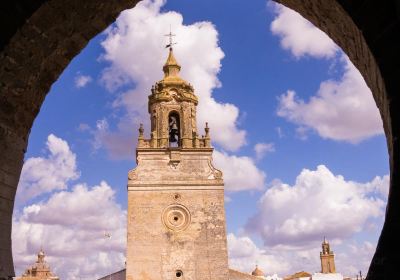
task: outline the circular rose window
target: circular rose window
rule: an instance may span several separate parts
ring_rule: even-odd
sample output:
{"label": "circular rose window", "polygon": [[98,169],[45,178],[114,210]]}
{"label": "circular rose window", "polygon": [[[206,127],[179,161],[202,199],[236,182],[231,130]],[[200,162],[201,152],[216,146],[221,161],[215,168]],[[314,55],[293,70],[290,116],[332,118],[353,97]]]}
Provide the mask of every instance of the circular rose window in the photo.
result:
{"label": "circular rose window", "polygon": [[191,217],[190,213],[188,209],[182,205],[178,204],[172,204],[165,208],[162,215],[162,220],[165,226],[169,229],[175,231],[181,231],[185,229],[186,229],[190,222]]}

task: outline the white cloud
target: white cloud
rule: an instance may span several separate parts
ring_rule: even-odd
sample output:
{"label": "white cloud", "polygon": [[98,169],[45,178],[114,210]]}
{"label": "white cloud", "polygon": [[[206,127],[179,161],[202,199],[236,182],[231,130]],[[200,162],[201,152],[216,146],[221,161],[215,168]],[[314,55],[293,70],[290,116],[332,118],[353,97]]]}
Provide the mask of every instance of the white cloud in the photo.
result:
{"label": "white cloud", "polygon": [[366,186],[369,192],[373,193],[378,196],[379,196],[383,199],[387,200],[389,192],[390,180],[390,175],[386,175],[381,177],[380,176],[376,176],[372,181],[367,183]]}
{"label": "white cloud", "polygon": [[262,170],[258,169],[255,163],[250,157],[230,155],[222,151],[214,150],[213,157],[213,161],[216,167],[217,168],[223,171],[223,176],[225,184],[225,189],[228,191],[239,191],[257,189],[263,189],[265,185],[265,181],[266,175]]}
{"label": "white cloud", "polygon": [[[76,156],[71,151],[67,142],[51,134],[48,138],[46,145],[49,153],[47,157],[39,158],[29,158],[23,168],[20,185],[18,189],[17,200],[25,200],[44,193],[52,193],[39,202],[26,204],[21,211],[21,206],[15,209],[13,219],[12,245],[17,274],[21,274],[27,267],[35,262],[35,257],[41,245],[49,256],[48,260],[54,272],[64,279],[94,279],[124,267],[126,240],[126,212],[115,202],[115,192],[104,180],[98,185],[90,187],[85,184],[77,184],[70,191],[67,184],[80,175],[76,168]],[[112,235],[108,238],[106,234]]]}
{"label": "white cloud", "polygon": [[93,136],[92,142],[92,146],[95,151],[103,147],[105,147],[107,150],[111,159],[127,159],[132,160],[135,156],[134,149],[136,142],[137,136],[135,127],[139,127],[139,123],[133,127],[131,122],[126,120],[122,120],[118,125],[119,129],[117,130],[112,130],[107,119],[104,118],[96,121],[96,128],[90,130],[90,132]]}
{"label": "white cloud", "polygon": [[[281,247],[277,248],[263,247],[258,246],[249,236],[237,236],[231,233],[227,235],[229,259],[229,266],[234,269],[247,273],[252,272],[256,263],[266,275],[278,274],[281,277],[292,274],[299,271],[306,271],[311,273],[320,272],[320,264],[321,238],[306,248],[297,248]],[[358,241],[349,239],[342,243],[330,241],[331,249],[334,253],[337,272],[347,276],[352,276],[362,270],[365,274],[371,262],[376,246],[368,241]]]}
{"label": "white cloud", "polygon": [[346,242],[346,244],[342,251],[338,252],[338,251],[334,252],[335,254],[336,268],[342,268],[340,272],[344,275],[351,276],[355,275],[362,271],[365,277],[371,262],[377,246],[368,241],[354,241],[350,242]]}
{"label": "white cloud", "polygon": [[276,18],[272,21],[270,28],[272,33],[280,37],[281,41],[281,45],[284,49],[288,50],[297,58],[307,55],[318,58],[330,58],[334,57],[339,48],[326,34],[317,28],[311,23],[305,19],[298,13],[280,4],[273,4],[274,10],[277,14]]}
{"label": "white cloud", "polygon": [[277,127],[275,128],[279,138],[283,138],[285,136],[281,127]]}
{"label": "white cloud", "polygon": [[46,157],[31,157],[26,160],[23,166],[19,184],[17,189],[18,195],[17,194],[18,201],[25,201],[46,193],[67,188],[67,182],[77,179],[79,176],[76,165],[76,155],[71,151],[67,142],[62,139],[50,134],[47,139],[46,146],[48,153]]}
{"label": "white cloud", "polygon": [[78,74],[74,80],[76,89],[77,88],[82,88],[86,86],[86,85],[92,81],[92,78],[90,76],[86,75],[84,75]]}
{"label": "white cloud", "polygon": [[318,92],[307,101],[297,98],[294,91],[288,90],[286,94],[281,95],[279,99],[278,115],[304,128],[310,128],[316,131],[321,137],[336,140],[357,143],[367,138],[383,133],[382,121],[371,92],[361,75],[347,57],[343,57],[344,65],[344,73],[340,80],[328,80],[321,83]]}
{"label": "white cloud", "polygon": [[264,158],[267,153],[274,152],[275,150],[274,144],[272,143],[257,143],[254,147],[255,155],[256,153],[256,159],[258,160],[262,160],[260,159]]}
{"label": "white cloud", "polygon": [[[373,136],[383,133],[382,122],[371,92],[361,75],[346,56],[343,53],[341,59],[344,63],[344,72],[339,81],[329,80],[322,82],[318,91],[308,102],[296,97],[295,91],[291,90],[280,96],[279,102],[278,115],[299,125],[296,130],[297,136],[303,140],[307,139],[307,132],[311,129],[315,130],[321,137],[336,140],[356,143]],[[279,4],[272,4],[273,8],[277,15],[271,24],[271,32],[281,38],[281,46],[292,53],[297,59],[307,55],[316,58],[335,58],[337,53],[341,53],[339,47],[324,33],[296,12]]]}
{"label": "white cloud", "polygon": [[124,109],[126,114],[120,119],[115,132],[109,131],[112,135],[110,143],[103,145],[112,150],[112,146],[117,146],[132,150],[132,142],[127,143],[125,139],[134,139],[137,135],[135,128],[142,122],[148,127],[147,97],[153,84],[162,78],[162,66],[165,62],[168,54],[164,47],[166,39],[164,35],[169,32],[170,25],[178,43],[174,47],[174,52],[178,61],[182,66],[181,76],[195,86],[195,93],[199,96],[198,117],[199,129],[203,128],[206,121],[210,123],[213,141],[228,150],[236,150],[245,144],[245,131],[237,128],[239,110],[235,105],[216,101],[212,95],[212,91],[221,85],[217,77],[221,67],[221,59],[225,56],[218,44],[218,32],[210,22],[199,22],[189,25],[184,25],[182,15],[175,12],[160,12],[160,8],[164,5],[165,1],[142,1],[133,9],[124,11],[117,20],[114,26],[106,31],[106,38],[102,43],[105,52],[101,58],[111,64],[103,73],[102,80],[108,89],[116,91],[123,85],[127,86],[134,84],[134,88],[119,94],[113,105],[116,109],[120,108]]}
{"label": "white cloud", "polygon": [[264,250],[257,247],[255,243],[247,236],[238,237],[231,233],[227,235],[229,262],[230,268],[249,273],[254,270],[256,263],[263,272],[267,275],[287,273],[291,266],[287,259],[282,258],[281,256],[269,254]]}
{"label": "white cloud", "polygon": [[342,176],[333,174],[326,166],[320,165],[313,171],[306,169],[302,170],[293,186],[275,181],[261,198],[258,204],[258,211],[248,222],[246,227],[248,231],[260,234],[266,245],[271,246],[304,246],[319,239],[323,236],[328,236],[332,239],[340,239],[347,238],[364,229],[369,219],[382,216],[386,202],[382,199],[375,195],[377,188],[370,186],[378,186],[381,182],[377,179],[365,184],[345,180]]}
{"label": "white cloud", "polygon": [[[53,270],[63,279],[94,279],[124,267],[126,240],[126,214],[116,202],[113,189],[105,182],[101,182],[98,186],[90,187],[83,184],[76,185],[71,191],[62,191],[54,194],[45,202],[34,204],[24,207],[22,214],[13,220],[13,251],[17,275],[34,262],[36,254],[42,245],[48,256],[48,260]],[[109,233],[111,237],[106,237],[104,233]]]}

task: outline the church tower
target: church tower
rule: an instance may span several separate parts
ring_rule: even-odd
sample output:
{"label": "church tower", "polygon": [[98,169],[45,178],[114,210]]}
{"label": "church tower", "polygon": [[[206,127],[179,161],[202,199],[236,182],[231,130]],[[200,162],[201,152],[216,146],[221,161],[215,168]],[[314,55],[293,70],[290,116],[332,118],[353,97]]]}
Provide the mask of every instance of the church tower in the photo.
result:
{"label": "church tower", "polygon": [[12,279],[19,280],[59,280],[59,277],[54,275],[51,271],[49,266],[45,260],[45,254],[44,252],[41,248],[37,256],[37,260],[35,264],[26,269],[24,274],[20,277],[16,277]]}
{"label": "church tower", "polygon": [[325,236],[322,245],[322,252],[320,252],[321,268],[321,272],[324,273],[336,273],[336,271],[334,259],[334,255],[332,251],[330,251],[330,247],[329,242],[327,242]]}
{"label": "church tower", "polygon": [[224,200],[224,185],[221,172],[212,166],[212,149],[207,122],[204,136],[198,137],[196,121],[196,108],[199,101],[192,86],[178,76],[181,68],[176,60],[170,43],[169,54],[163,69],[164,78],[153,86],[148,101],[148,109],[151,121],[150,139],[145,138],[143,125],[140,126],[136,155],[137,167],[128,173],[128,218],[126,276],[127,280],[164,280],[188,279],[193,280],[228,279],[228,266]]}

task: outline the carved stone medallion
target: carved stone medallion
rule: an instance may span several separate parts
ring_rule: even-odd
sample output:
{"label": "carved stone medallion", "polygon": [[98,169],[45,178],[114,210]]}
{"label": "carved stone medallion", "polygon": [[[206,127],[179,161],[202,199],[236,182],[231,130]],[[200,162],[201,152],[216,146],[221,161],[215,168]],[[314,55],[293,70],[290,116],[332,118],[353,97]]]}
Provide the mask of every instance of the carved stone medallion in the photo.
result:
{"label": "carved stone medallion", "polygon": [[173,231],[180,231],[185,230],[188,226],[190,222],[191,218],[191,215],[188,209],[184,206],[180,204],[173,204],[166,207],[163,212],[162,217],[163,224],[169,229]]}

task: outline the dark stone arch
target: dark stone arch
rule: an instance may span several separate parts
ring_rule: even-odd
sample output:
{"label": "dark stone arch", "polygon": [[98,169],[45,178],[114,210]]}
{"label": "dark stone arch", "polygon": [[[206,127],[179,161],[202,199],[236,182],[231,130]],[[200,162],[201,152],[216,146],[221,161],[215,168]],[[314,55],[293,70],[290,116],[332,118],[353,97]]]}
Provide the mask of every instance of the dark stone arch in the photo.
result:
{"label": "dark stone arch", "polygon": [[134,7],[138,0],[109,0],[105,1],[93,0],[6,0],[0,2],[0,30],[1,34],[0,47],[0,279],[7,279],[14,274],[11,246],[11,230],[14,199],[29,135],[30,129],[51,86],[70,62],[87,44],[90,40],[114,21],[122,10]]}
{"label": "dark stone arch", "polygon": [[399,98],[400,86],[400,42],[399,38],[400,30],[400,2],[395,0],[382,1],[366,0],[275,0],[296,11],[326,33],[341,47],[361,73],[372,92],[382,118],[387,141],[390,165],[390,188],[385,220],[377,248],[368,272],[367,279],[393,279],[398,273],[398,253],[400,249],[398,239],[400,235],[400,153],[399,132],[400,128],[399,117],[400,102]]}
{"label": "dark stone arch", "polygon": [[[114,21],[122,10],[133,7],[139,0],[110,0],[106,1],[90,0],[81,1],[75,0],[4,0],[0,5],[0,28],[1,32],[0,49],[0,216],[0,279],[14,274],[11,249],[11,224],[14,199],[30,130],[50,87],[69,63],[86,45],[88,41]],[[385,222],[375,255],[368,274],[368,279],[389,279],[393,273],[398,273],[396,258],[400,247],[397,239],[400,235],[400,155],[399,132],[400,52],[400,41],[397,36],[400,32],[400,5],[398,0],[276,0],[300,13],[326,33],[344,50],[361,73],[372,91],[382,117],[387,140],[390,160],[391,182]]]}

